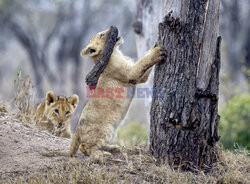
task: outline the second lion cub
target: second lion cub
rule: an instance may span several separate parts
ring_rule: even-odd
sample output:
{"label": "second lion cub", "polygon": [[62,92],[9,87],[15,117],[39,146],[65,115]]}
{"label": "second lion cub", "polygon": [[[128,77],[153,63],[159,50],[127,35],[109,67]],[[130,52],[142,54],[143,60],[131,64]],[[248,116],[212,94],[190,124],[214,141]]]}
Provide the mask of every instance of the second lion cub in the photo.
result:
{"label": "second lion cub", "polygon": [[45,101],[43,102],[37,107],[34,119],[35,119],[36,123],[36,124],[40,129],[45,130],[52,134],[56,136],[67,138],[71,138],[70,123],[71,118],[78,104],[78,96],[74,94],[71,97],[67,98],[63,96],[56,96],[53,91],[50,91],[46,93]]}

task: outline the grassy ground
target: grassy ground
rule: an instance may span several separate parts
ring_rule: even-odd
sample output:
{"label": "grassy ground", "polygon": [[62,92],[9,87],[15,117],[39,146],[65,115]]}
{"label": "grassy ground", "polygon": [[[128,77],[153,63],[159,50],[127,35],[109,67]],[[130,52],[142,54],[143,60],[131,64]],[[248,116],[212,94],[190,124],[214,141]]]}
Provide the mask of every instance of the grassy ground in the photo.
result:
{"label": "grassy ground", "polygon": [[243,153],[234,154],[230,152],[222,152],[224,159],[222,162],[218,163],[216,167],[210,173],[206,174],[202,172],[195,174],[187,172],[181,172],[177,170],[173,170],[167,165],[160,164],[146,151],[147,149],[143,147],[132,147],[130,148],[123,148],[122,152],[114,155],[112,158],[107,158],[102,161],[94,161],[89,159],[85,159],[78,163],[76,163],[74,159],[70,159],[66,162],[59,166],[54,166],[41,170],[40,174],[32,177],[24,176],[7,181],[6,183],[59,183],[57,184],[80,183],[92,184],[99,183],[202,183],[249,183],[250,179],[250,161],[245,152]]}

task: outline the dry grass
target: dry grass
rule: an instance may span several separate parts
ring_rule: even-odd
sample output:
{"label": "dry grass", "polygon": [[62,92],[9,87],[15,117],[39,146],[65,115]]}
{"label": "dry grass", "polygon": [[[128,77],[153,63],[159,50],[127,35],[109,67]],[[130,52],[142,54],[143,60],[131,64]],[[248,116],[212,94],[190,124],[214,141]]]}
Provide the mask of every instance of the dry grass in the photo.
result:
{"label": "dry grass", "polygon": [[123,148],[122,152],[114,155],[112,158],[107,158],[102,162],[98,162],[88,159],[83,159],[81,163],[75,163],[74,159],[69,159],[69,161],[60,166],[54,166],[42,170],[40,175],[31,177],[27,176],[23,176],[11,181],[11,180],[5,182],[10,183],[56,183],[60,184],[77,183],[85,183],[89,184],[93,183],[169,183],[201,183],[199,184],[208,183],[249,183],[250,179],[250,160],[247,156],[247,152],[243,152],[235,154],[227,151],[222,152],[224,160],[215,167],[210,173],[206,174],[202,172],[195,174],[188,172],[179,172],[181,171],[171,169],[168,165],[164,165],[160,164],[147,152],[145,147],[134,147],[132,148]]}
{"label": "dry grass", "polygon": [[14,82],[16,90],[14,101],[15,103],[15,110],[14,114],[16,118],[17,118],[26,126],[32,126],[33,118],[35,109],[34,106],[31,105],[34,104],[34,86],[32,83],[31,78],[29,75],[23,76],[22,75],[20,70],[17,75],[17,79]]}
{"label": "dry grass", "polygon": [[4,103],[0,103],[0,116],[3,116],[7,114],[8,112],[8,108],[6,104]]}

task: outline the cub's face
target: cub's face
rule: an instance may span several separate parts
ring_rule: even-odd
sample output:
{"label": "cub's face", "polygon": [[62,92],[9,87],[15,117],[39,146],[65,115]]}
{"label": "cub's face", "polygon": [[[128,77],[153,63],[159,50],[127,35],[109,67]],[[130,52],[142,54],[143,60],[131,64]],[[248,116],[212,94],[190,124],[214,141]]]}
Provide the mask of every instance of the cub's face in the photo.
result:
{"label": "cub's face", "polygon": [[[94,59],[98,57],[101,53],[104,47],[107,35],[109,31],[109,29],[106,30],[101,32],[100,32],[94,35],[90,41],[89,41],[87,46],[81,52],[81,56],[86,57],[92,57]],[[120,45],[122,42],[122,38],[121,40],[119,36],[117,39],[116,46]]]}
{"label": "cub's face", "polygon": [[58,97],[51,91],[49,91],[46,95],[45,116],[53,123],[55,128],[60,128],[69,126],[70,122],[70,120],[78,104],[79,100],[77,95],[75,95],[75,94],[68,98],[60,96]]}

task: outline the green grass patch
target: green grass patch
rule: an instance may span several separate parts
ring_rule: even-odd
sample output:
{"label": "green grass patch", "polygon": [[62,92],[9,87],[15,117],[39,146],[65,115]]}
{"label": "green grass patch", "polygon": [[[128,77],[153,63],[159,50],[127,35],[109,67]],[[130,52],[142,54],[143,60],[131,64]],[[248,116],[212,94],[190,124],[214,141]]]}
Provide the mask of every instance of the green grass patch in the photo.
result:
{"label": "green grass patch", "polygon": [[140,124],[136,122],[131,122],[127,124],[120,127],[117,134],[117,141],[119,145],[124,146],[142,145],[147,143],[148,136],[148,132],[147,127],[148,126]]}

